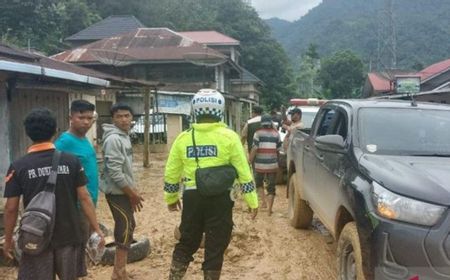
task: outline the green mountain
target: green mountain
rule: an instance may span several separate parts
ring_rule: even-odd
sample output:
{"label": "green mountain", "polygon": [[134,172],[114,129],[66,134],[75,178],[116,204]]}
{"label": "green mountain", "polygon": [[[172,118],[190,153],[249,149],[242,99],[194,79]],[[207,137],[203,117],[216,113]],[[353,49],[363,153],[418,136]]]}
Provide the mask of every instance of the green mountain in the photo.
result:
{"label": "green mountain", "polygon": [[[283,46],[292,60],[297,61],[300,54],[304,53],[309,44],[316,44],[320,55],[325,56],[342,49],[349,49],[357,53],[367,65],[371,63],[375,67],[377,63],[379,44],[378,35],[385,29],[379,27],[388,26],[388,16],[382,17],[386,0],[323,0],[323,2],[297,21],[291,23],[277,19],[272,19],[265,21],[271,28],[274,36]],[[450,0],[393,0],[392,11],[396,29],[397,62],[398,68],[419,68],[450,57]],[[388,36],[382,36],[386,40]]]}

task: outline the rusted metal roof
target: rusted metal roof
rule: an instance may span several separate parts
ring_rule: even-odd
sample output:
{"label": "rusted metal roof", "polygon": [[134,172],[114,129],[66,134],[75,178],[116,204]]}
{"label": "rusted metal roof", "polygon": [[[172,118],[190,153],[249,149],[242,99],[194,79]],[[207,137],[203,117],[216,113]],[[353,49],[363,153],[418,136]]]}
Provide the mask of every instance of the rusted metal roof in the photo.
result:
{"label": "rusted metal roof", "polygon": [[138,19],[131,15],[112,15],[82,30],[77,33],[70,36],[65,39],[65,41],[77,41],[98,40],[110,37],[116,35],[121,34],[135,30],[137,28],[145,27]]}
{"label": "rusted metal roof", "polygon": [[415,75],[415,73],[408,71],[401,70],[395,69],[397,70],[391,70],[383,72],[374,72],[368,73],[368,80],[372,86],[375,92],[380,93],[388,93],[393,91],[394,89],[394,85],[395,77],[398,76],[411,75]]}
{"label": "rusted metal roof", "polygon": [[192,39],[193,40],[197,42],[209,45],[233,45],[237,46],[241,43],[239,41],[233,38],[216,31],[189,31],[187,32],[178,32],[182,35]]}
{"label": "rusted metal roof", "polygon": [[134,31],[105,39],[54,55],[52,58],[66,62],[84,64],[109,64],[114,65],[115,62],[123,62],[129,64],[148,62],[185,61],[185,55],[194,53],[196,54],[200,53],[207,54],[212,56],[226,58],[226,56],[216,50],[206,47],[192,39],[166,28],[139,28]]}
{"label": "rusted metal roof", "polygon": [[421,82],[422,82],[439,74],[447,71],[450,70],[450,59],[447,59],[434,64],[429,66],[422,70],[418,73],[421,77]]}
{"label": "rusted metal roof", "polygon": [[6,63],[10,62],[25,66],[36,66],[31,69],[39,69],[37,67],[41,67],[39,72],[38,70],[28,74],[41,75],[45,75],[49,71],[55,70],[64,72],[68,80],[75,80],[70,77],[70,73],[110,81],[125,85],[140,86],[154,86],[154,83],[138,80],[126,79],[87,68],[60,61],[35,53],[29,53],[5,44],[0,44],[0,64],[3,60]]}
{"label": "rusted metal roof", "polygon": [[4,58],[8,58],[26,61],[32,61],[38,59],[37,55],[30,53],[24,52],[24,51],[13,48],[8,45],[1,43],[0,44],[0,57]]}
{"label": "rusted metal roof", "polygon": [[381,75],[379,74],[381,73],[369,73],[368,76],[368,78],[375,92],[388,92],[392,90],[391,81],[387,78]]}

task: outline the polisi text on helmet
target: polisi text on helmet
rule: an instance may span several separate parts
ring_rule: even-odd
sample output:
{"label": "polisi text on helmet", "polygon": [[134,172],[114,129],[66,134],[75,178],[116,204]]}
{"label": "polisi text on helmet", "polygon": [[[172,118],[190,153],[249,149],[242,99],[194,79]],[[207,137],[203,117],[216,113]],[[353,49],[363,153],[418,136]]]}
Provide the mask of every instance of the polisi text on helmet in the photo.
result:
{"label": "polisi text on helmet", "polygon": [[195,99],[196,102],[207,103],[219,103],[219,104],[221,103],[217,98],[213,97],[204,97],[200,96]]}

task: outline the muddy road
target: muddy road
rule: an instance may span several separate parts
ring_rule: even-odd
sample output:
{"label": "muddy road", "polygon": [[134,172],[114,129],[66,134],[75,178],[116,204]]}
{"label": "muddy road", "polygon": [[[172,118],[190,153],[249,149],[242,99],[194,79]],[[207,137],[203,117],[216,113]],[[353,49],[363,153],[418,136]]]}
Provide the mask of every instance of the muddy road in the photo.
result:
{"label": "muddy road", "polygon": [[[296,230],[289,226],[287,218],[286,186],[278,185],[273,216],[268,216],[267,210],[261,209],[256,220],[252,221],[245,211],[245,204],[241,201],[236,202],[234,210],[234,219],[235,227],[230,245],[226,252],[225,260],[221,279],[243,279],[288,280],[308,279],[323,280],[336,279],[335,243],[331,242],[331,238],[317,229],[307,230]],[[150,154],[151,167],[143,169],[140,153],[136,151],[135,156],[136,160],[134,166],[140,190],[145,200],[144,209],[136,215],[136,236],[147,236],[151,243],[151,254],[145,259],[139,262],[129,264],[128,269],[131,279],[140,280],[167,279],[171,259],[171,255],[175,242],[173,232],[180,219],[180,213],[169,212],[163,201],[163,176],[165,161],[168,154]],[[187,272],[185,279],[203,280],[201,265],[204,250],[200,249],[197,253]],[[112,267],[106,266],[91,266],[89,270],[89,276],[83,279],[105,280],[110,279]],[[112,219],[107,204],[101,195],[98,210],[99,220],[108,227],[112,228]],[[0,267],[0,279],[15,279],[17,273],[15,268]]]}

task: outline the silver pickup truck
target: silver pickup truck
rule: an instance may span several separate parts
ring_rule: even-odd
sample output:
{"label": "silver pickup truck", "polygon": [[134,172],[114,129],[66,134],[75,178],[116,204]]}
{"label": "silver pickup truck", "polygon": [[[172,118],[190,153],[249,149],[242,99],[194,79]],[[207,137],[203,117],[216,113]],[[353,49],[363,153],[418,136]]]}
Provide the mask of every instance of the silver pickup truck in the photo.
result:
{"label": "silver pickup truck", "polygon": [[310,227],[313,215],[317,216],[337,241],[338,279],[450,279],[450,105],[384,100],[332,100],[322,106],[316,117],[309,133],[298,130],[291,139],[287,154],[288,172],[289,217],[292,227],[306,229]]}

